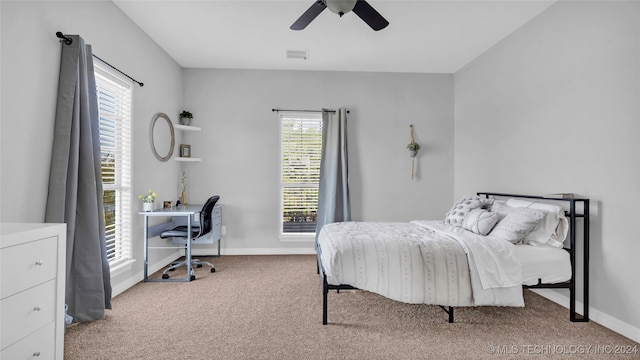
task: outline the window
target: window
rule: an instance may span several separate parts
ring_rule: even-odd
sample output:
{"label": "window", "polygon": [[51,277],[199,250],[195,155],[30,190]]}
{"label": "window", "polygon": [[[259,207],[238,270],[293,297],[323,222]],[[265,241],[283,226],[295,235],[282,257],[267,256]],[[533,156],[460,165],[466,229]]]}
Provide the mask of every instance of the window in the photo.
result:
{"label": "window", "polygon": [[281,113],[280,117],[281,129],[281,204],[280,233],[282,239],[302,236],[309,237],[315,235],[322,140],[322,112],[312,112],[299,114],[289,113]]}
{"label": "window", "polygon": [[130,82],[104,65],[94,61],[99,114],[101,161],[107,257],[112,270],[121,265],[132,262],[131,253],[131,144],[131,123],[132,87]]}

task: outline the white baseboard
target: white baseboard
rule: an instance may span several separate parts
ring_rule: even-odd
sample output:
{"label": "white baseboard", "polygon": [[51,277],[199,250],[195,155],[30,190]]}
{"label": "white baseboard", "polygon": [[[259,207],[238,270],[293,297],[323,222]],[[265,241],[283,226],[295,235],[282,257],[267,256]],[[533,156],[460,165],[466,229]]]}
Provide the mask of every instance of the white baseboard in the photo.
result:
{"label": "white baseboard", "polygon": [[[589,307],[589,319],[605,327],[630,339],[636,342],[640,342],[640,329],[623,321],[591,307]],[[568,309],[569,307],[569,297],[549,289],[530,289],[534,292]],[[576,302],[576,312],[583,315],[584,304],[580,302]]]}

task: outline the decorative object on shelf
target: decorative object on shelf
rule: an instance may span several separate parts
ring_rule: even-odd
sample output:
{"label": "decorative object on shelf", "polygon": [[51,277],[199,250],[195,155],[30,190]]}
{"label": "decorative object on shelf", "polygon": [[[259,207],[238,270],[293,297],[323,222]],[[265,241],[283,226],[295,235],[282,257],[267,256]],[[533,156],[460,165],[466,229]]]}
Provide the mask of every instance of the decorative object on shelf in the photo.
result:
{"label": "decorative object on shelf", "polygon": [[168,209],[172,208],[172,202],[170,201],[164,201],[163,203],[163,207],[164,209]]}
{"label": "decorative object on shelf", "polygon": [[[154,155],[159,161],[165,162],[170,159],[173,153],[175,145],[175,136],[173,124],[169,117],[164,113],[156,113],[151,120],[149,131],[149,139],[151,148]],[[166,148],[166,150],[161,152],[167,155],[160,155],[158,147],[161,147],[162,149]],[[163,122],[158,123],[158,119],[163,119],[167,126],[163,126]],[[169,138],[169,143],[164,139]]]}
{"label": "decorative object on shelf", "polygon": [[[202,160],[197,157],[193,157],[193,155],[190,148],[186,150],[189,154],[188,155],[180,153],[180,154],[173,158],[179,162],[199,162]],[[199,126],[175,124],[174,126],[177,131],[192,132],[198,132],[202,130]],[[189,139],[183,138],[185,142]],[[177,152],[179,150],[177,146],[176,148]]]}
{"label": "decorative object on shelf", "polygon": [[150,189],[146,195],[140,195],[137,197],[143,201],[143,211],[147,212],[152,211],[153,211],[154,207],[155,199],[157,198],[157,194]]}
{"label": "decorative object on shelf", "polygon": [[187,205],[186,197],[187,183],[187,175],[185,171],[184,170],[182,174],[181,185],[181,204],[183,205]]}
{"label": "decorative object on shelf", "polygon": [[191,121],[193,117],[192,113],[188,111],[184,110],[179,114],[179,120],[180,124],[185,125],[190,125]]}
{"label": "decorative object on shelf", "polygon": [[410,142],[407,146],[407,149],[411,150],[410,151],[410,155],[412,159],[412,170],[411,179],[413,180],[415,176],[415,168],[414,164],[415,158],[417,155],[419,148],[420,150],[420,146],[419,144],[415,142],[414,135],[414,127],[412,123],[410,126]]}
{"label": "decorative object on shelf", "polygon": [[191,149],[190,145],[182,144],[180,146],[180,157],[191,157]]}

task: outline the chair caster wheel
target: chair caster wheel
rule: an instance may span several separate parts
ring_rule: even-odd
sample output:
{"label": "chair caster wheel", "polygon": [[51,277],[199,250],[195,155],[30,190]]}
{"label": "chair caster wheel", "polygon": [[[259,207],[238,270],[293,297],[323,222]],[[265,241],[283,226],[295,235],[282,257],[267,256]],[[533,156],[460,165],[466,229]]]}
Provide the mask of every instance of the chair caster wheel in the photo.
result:
{"label": "chair caster wheel", "polygon": [[202,268],[203,265],[201,264],[197,264],[196,268],[197,267],[198,268]]}
{"label": "chair caster wheel", "polygon": [[194,281],[196,279],[195,275],[191,275],[190,277],[190,281]]}
{"label": "chair caster wheel", "polygon": [[217,272],[216,271],[216,269],[215,268],[211,268],[210,272],[213,273]]}
{"label": "chair caster wheel", "polygon": [[177,269],[175,268],[171,268],[167,271],[174,271]]}
{"label": "chair caster wheel", "polygon": [[169,279],[170,276],[167,274],[162,274],[162,279]]}

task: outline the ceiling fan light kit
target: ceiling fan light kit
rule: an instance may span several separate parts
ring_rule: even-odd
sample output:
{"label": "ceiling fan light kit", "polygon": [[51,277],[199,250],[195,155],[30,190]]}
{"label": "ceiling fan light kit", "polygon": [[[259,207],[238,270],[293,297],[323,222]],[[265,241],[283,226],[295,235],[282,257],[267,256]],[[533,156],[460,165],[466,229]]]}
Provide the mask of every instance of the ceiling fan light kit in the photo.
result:
{"label": "ceiling fan light kit", "polygon": [[334,13],[338,14],[340,17],[346,13],[352,11],[356,4],[357,0],[326,0],[325,3],[328,9]]}
{"label": "ceiling fan light kit", "polygon": [[348,12],[352,11],[374,30],[377,31],[383,29],[390,23],[369,4],[364,0],[317,0],[312,4],[310,8],[305,11],[302,16],[291,25],[290,30],[302,30],[308,25],[322,12],[327,8],[332,12],[337,14],[341,17]]}

